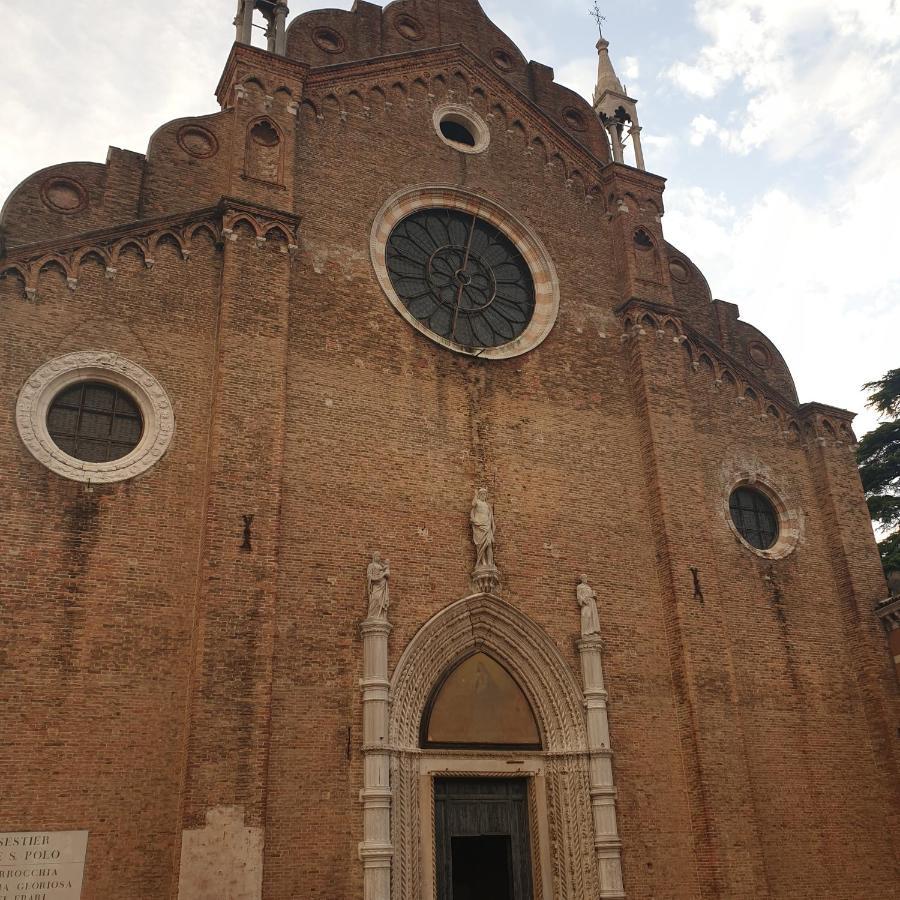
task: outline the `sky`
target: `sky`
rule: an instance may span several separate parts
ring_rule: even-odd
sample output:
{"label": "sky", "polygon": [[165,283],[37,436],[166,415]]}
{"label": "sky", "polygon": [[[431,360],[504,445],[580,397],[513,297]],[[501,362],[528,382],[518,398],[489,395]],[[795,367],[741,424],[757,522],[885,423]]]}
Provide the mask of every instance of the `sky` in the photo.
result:
{"label": "sky", "polygon": [[[739,304],[743,319],[763,330],[781,350],[792,369],[802,402],[817,401],[858,411],[859,435],[878,424],[866,407],[862,386],[900,365],[900,246],[895,244],[900,201],[900,10],[897,0],[604,0],[605,32],[618,73],[639,105],[648,169],[667,178],[665,235],[702,268],[716,297]],[[0,0],[5,13],[0,48],[6,71],[0,102],[0,201],[33,170],[64,161],[105,159],[108,145],[144,152],[155,128],[170,119],[216,111],[213,93],[234,36],[235,1],[134,0],[112,6],[105,0],[44,0],[39,5]],[[517,42],[527,57],[554,67],[557,80],[590,98],[596,75],[596,27],[588,12],[590,0],[481,0],[487,14]],[[292,15],[324,5],[349,9],[353,0],[320,3],[291,0]]]}

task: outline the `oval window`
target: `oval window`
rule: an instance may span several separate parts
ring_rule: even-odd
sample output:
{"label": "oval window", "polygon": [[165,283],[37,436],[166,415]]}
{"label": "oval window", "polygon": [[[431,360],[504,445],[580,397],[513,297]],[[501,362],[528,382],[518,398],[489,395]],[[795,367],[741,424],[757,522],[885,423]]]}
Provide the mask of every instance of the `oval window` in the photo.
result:
{"label": "oval window", "polygon": [[778,514],[771,500],[761,491],[746,487],[740,487],[733,492],[730,499],[730,509],[732,520],[738,532],[747,543],[758,550],[766,551],[772,549],[779,540],[780,528]]}

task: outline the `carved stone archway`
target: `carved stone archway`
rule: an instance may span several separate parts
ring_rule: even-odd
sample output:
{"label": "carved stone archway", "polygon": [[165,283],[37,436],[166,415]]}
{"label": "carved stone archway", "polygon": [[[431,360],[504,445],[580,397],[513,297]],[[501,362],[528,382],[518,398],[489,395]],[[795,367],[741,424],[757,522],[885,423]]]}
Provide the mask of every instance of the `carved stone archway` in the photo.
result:
{"label": "carved stone archway", "polygon": [[[506,667],[528,697],[541,730],[543,750],[523,755],[522,771],[530,770],[537,784],[532,801],[537,833],[535,900],[587,900],[622,896],[619,885],[605,891],[601,884],[602,861],[598,866],[598,845],[593,814],[592,767],[597,752],[591,752],[585,716],[585,695],[573,672],[547,634],[522,613],[493,595],[479,594],[454,603],[424,625],[404,651],[391,678],[387,749],[390,760],[391,900],[416,900],[432,896],[430,862],[430,797],[424,794],[436,767],[435,754],[419,747],[420,723],[433,687],[454,664],[474,651],[485,652]],[[486,774],[508,772],[509,761],[500,754],[483,753],[470,756],[448,753],[436,768],[474,770]]]}

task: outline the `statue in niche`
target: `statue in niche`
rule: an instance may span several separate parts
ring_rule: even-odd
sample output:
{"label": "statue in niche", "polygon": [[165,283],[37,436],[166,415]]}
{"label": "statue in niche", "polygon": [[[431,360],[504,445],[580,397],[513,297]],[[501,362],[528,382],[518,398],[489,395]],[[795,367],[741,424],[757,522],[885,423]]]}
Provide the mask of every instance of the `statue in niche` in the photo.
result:
{"label": "statue in niche", "polygon": [[488,501],[488,490],[482,487],[477,492],[472,502],[470,516],[473,538],[476,550],[476,571],[495,568],[493,551],[495,536],[495,528],[493,511]]}
{"label": "statue in niche", "polygon": [[382,560],[378,553],[374,553],[370,564],[367,569],[367,580],[369,604],[368,609],[368,618],[387,621],[387,615],[390,604],[389,595],[389,586],[390,566],[388,560]]}
{"label": "statue in niche", "polygon": [[588,575],[581,575],[580,582],[577,587],[577,601],[581,611],[581,633],[584,638],[600,634],[600,625],[597,607],[597,595],[588,583]]}

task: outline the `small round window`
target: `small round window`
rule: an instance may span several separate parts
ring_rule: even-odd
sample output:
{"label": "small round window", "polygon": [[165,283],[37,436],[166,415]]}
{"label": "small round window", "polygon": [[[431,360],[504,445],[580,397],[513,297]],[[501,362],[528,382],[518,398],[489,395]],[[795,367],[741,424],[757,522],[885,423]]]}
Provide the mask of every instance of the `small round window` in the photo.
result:
{"label": "small round window", "polygon": [[140,442],[144,428],[142,415],[136,402],[129,394],[110,384],[88,380],[66,388],[51,401],[47,417],[47,430],[56,446],[73,458],[92,463],[102,463],[120,459],[131,453]]}
{"label": "small round window", "polygon": [[461,122],[447,118],[440,123],[440,130],[442,135],[450,142],[464,145],[468,147],[475,147],[476,143],[476,139],[469,129]]}
{"label": "small round window", "polygon": [[434,125],[439,135],[444,142],[458,151],[471,154],[480,153],[486,149],[490,142],[490,130],[482,118],[470,108],[448,103],[434,112]]}
{"label": "small round window", "polygon": [[763,492],[747,487],[740,487],[733,492],[730,499],[730,511],[733,523],[741,537],[751,546],[762,551],[771,550],[779,540],[780,530],[778,513],[769,498]]}

